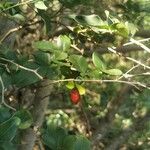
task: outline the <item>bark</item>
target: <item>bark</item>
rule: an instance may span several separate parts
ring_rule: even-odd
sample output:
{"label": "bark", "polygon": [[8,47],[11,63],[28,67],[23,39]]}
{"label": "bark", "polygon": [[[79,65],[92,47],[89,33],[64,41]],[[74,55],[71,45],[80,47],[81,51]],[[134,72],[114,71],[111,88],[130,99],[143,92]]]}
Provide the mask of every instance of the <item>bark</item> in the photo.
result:
{"label": "bark", "polygon": [[39,88],[38,88],[35,94],[35,98],[34,99],[32,112],[33,120],[33,127],[25,130],[22,135],[21,140],[21,146],[17,149],[20,150],[33,150],[34,145],[38,135],[37,134],[38,129],[41,127],[44,119],[45,114],[49,101],[49,97],[45,97],[46,95],[50,95],[52,91],[52,85],[48,84],[51,82],[47,80],[44,80],[39,86],[41,87]]}

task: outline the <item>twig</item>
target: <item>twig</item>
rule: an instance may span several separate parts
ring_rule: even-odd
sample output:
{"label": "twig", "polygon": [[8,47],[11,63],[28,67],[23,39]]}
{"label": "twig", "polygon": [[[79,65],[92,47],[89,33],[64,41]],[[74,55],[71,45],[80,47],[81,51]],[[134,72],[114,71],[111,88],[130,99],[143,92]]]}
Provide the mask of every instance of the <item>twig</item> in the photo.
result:
{"label": "twig", "polygon": [[[146,42],[150,40],[150,38],[145,38],[147,39],[136,40],[139,42]],[[134,43],[136,43],[132,41],[124,44],[123,45],[123,46],[132,45]]]}
{"label": "twig", "polygon": [[32,25],[42,22],[43,21],[39,20],[38,21],[28,24],[22,25],[24,26],[19,26],[9,30],[0,40],[0,44],[12,33],[17,31],[23,28],[25,28]]}
{"label": "twig", "polygon": [[108,50],[114,53],[119,55],[120,56],[124,57],[129,60],[131,60],[131,61],[144,67],[145,68],[150,69],[150,67],[146,65],[139,61],[127,56],[125,56],[115,50],[115,48],[108,47]]}
{"label": "twig", "polygon": [[132,82],[121,80],[98,80],[92,79],[94,80],[88,79],[63,79],[61,80],[51,80],[51,83],[50,84],[58,83],[63,82],[73,81],[76,82],[93,82],[102,84],[103,83],[121,83],[130,85],[138,89],[139,89],[138,86],[141,87],[145,88],[150,89],[150,87],[149,87],[142,83],[138,82]]}
{"label": "twig", "polygon": [[27,68],[16,63],[11,60],[9,60],[5,58],[0,57],[1,60],[11,63],[15,65],[19,68],[33,73],[40,79],[42,80],[43,78],[38,72],[37,74],[37,69],[35,70],[28,68]]}
{"label": "twig", "polygon": [[126,72],[124,74],[118,78],[118,80],[122,79],[122,78],[127,76],[129,72],[130,72],[139,66],[139,64],[138,64],[134,66]]}
{"label": "twig", "polygon": [[12,33],[16,31],[17,31],[23,27],[21,26],[17,27],[14,28],[9,30],[2,38],[1,40],[0,38],[0,44]]}
{"label": "twig", "polygon": [[76,50],[82,54],[83,54],[84,51],[79,49],[76,45],[71,45],[72,48]]}
{"label": "twig", "polygon": [[146,51],[150,53],[150,48],[149,48],[143,44],[138,41],[133,39],[132,37],[131,39],[129,40],[142,48]]}
{"label": "twig", "polygon": [[22,2],[21,2],[7,8],[1,11],[4,12],[10,9],[23,5],[30,3],[33,3],[39,1],[37,0],[30,0]]}
{"label": "twig", "polygon": [[3,81],[1,75],[0,77],[0,81],[2,89],[1,94],[1,104],[3,104],[7,107],[15,111],[16,111],[16,109],[12,107],[5,102],[4,95],[5,89]]}

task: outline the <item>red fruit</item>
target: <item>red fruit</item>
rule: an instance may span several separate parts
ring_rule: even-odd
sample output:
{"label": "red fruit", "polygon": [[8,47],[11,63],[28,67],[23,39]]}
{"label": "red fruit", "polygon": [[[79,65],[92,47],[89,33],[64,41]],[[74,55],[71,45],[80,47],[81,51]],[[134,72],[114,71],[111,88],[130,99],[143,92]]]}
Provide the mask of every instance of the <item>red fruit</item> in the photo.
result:
{"label": "red fruit", "polygon": [[80,100],[80,96],[79,92],[77,88],[75,88],[71,90],[70,94],[70,98],[73,104],[77,104]]}

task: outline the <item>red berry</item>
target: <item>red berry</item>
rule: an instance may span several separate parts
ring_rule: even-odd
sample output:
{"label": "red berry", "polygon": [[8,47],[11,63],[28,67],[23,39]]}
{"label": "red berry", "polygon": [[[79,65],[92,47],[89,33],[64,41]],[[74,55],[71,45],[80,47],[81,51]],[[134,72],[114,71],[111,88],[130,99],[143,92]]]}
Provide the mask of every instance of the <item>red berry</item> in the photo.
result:
{"label": "red berry", "polygon": [[80,100],[80,96],[79,92],[77,88],[75,88],[71,90],[70,94],[70,98],[73,104],[77,104]]}

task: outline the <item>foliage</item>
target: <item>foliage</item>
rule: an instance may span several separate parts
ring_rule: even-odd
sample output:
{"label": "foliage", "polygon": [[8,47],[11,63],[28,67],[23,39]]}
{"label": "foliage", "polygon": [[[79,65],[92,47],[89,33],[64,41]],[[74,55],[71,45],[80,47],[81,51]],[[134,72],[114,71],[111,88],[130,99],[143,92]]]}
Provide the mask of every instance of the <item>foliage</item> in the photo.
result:
{"label": "foliage", "polygon": [[[19,138],[26,129],[35,128],[35,118],[33,110],[34,106],[33,97],[36,97],[38,89],[42,88],[40,84],[48,79],[53,85],[57,84],[54,88],[50,98],[48,109],[51,113],[45,118],[42,126],[39,130],[42,142],[44,148],[50,150],[90,150],[92,144],[95,144],[97,149],[111,149],[111,146],[116,144],[116,139],[120,140],[121,145],[117,145],[118,150],[124,143],[127,148],[132,148],[132,143],[145,142],[146,144],[142,144],[136,147],[146,149],[150,146],[147,141],[149,137],[149,117],[146,117],[150,110],[149,95],[149,51],[150,53],[149,44],[142,44],[141,39],[137,38],[137,31],[141,29],[149,29],[148,25],[149,19],[149,2],[142,0],[127,0],[120,3],[117,1],[109,1],[110,3],[104,1],[76,0],[30,0],[25,2],[11,1],[4,1],[0,3],[0,11],[2,18],[0,15],[0,28],[1,22],[5,24],[5,19],[13,22],[16,26],[15,30],[5,32],[0,35],[0,112],[0,149],[5,150],[16,150],[21,142]],[[78,92],[78,96],[81,97],[80,103],[73,107],[69,99],[69,95],[74,89]],[[7,41],[15,31],[19,32],[16,39],[15,46],[11,47]],[[126,49],[134,44],[139,46],[134,50],[139,50],[139,47],[146,51],[136,52],[138,51],[128,52]],[[147,128],[142,132],[142,127],[137,124],[141,121]],[[24,97],[25,93],[22,93],[27,90],[31,91],[30,95]],[[98,138],[100,145],[94,143],[98,140],[94,138],[94,133]],[[99,138],[97,134],[100,130],[103,135]],[[135,131],[129,139],[128,133]],[[42,101],[45,98],[41,97],[36,102]],[[95,140],[90,142],[87,137]],[[126,83],[129,87],[121,85]],[[125,51],[119,50],[125,47]],[[144,42],[149,40],[144,38]],[[43,109],[43,113],[48,112]],[[123,137],[124,141],[119,139]],[[56,111],[53,115],[52,111]],[[73,130],[73,134],[69,132]]]}

